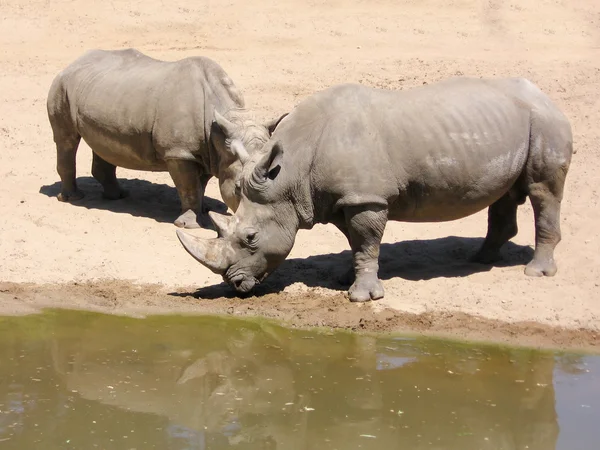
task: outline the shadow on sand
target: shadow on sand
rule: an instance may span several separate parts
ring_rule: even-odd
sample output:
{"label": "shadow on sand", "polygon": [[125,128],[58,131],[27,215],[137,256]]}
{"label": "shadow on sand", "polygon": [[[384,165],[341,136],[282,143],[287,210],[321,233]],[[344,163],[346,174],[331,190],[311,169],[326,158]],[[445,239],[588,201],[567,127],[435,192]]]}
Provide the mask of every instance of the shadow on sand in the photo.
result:
{"label": "shadow on sand", "polygon": [[[70,203],[75,207],[82,207],[89,209],[107,210],[117,213],[129,214],[136,217],[147,217],[162,223],[171,223],[180,215],[180,202],[176,189],[166,184],[158,184],[139,179],[127,179],[119,178],[120,186],[129,192],[129,196],[123,199],[115,200],[107,200],[102,197],[102,186],[92,177],[79,177],[77,181],[78,186],[85,194],[85,198]],[[211,210],[223,213],[227,213],[227,207],[223,202],[209,197],[205,197],[206,206]],[[40,188],[39,192],[49,197],[56,197],[60,191],[61,183],[57,182],[50,185],[45,185]]]}
{"label": "shadow on sand", "polygon": [[[457,278],[491,270],[493,266],[502,267],[524,265],[533,258],[533,249],[528,246],[522,246],[509,242],[502,249],[502,259],[493,265],[486,265],[468,262],[469,257],[475,253],[483,242],[483,238],[470,238],[451,236],[437,239],[405,241],[381,245],[379,277],[384,280],[400,277],[404,279],[414,281],[438,278]],[[103,199],[101,186],[93,177],[81,177],[77,179],[79,188],[87,195],[81,200],[70,203],[77,208],[98,209],[150,218],[162,223],[172,223],[180,214],[180,202],[175,188],[165,184],[158,184],[138,179],[119,179],[121,186],[130,192],[127,198],[114,201]],[[293,283],[300,282],[309,287],[322,287],[346,292],[349,285],[343,281],[351,265],[351,252],[347,250],[339,253],[322,254],[303,258],[287,259],[260,285],[247,296],[260,296],[281,291]],[[204,299],[243,297],[226,283],[201,288],[191,293],[170,293],[174,296],[191,296]],[[55,198],[60,191],[60,181],[49,185],[41,186],[39,193]],[[220,201],[209,197],[204,197],[209,209],[222,213],[227,213],[227,206]]]}
{"label": "shadow on sand", "polygon": [[[502,249],[502,259],[495,264],[485,265],[467,261],[479,248],[483,242],[483,238],[468,238],[451,236],[439,239],[406,241],[390,244],[381,244],[379,277],[384,280],[400,277],[406,280],[417,281],[438,278],[454,278],[465,277],[476,273],[489,271],[494,267],[511,267],[528,263],[533,258],[533,249],[528,246],[522,246],[509,242]],[[286,260],[260,285],[255,288],[249,295],[260,296],[281,291],[286,287],[298,281],[309,287],[322,287],[342,291],[346,291],[350,286],[342,281],[352,264],[351,252],[347,250],[339,253],[333,253]],[[192,296],[203,299],[232,298],[244,296],[225,283],[204,287],[189,293],[170,293],[174,296]]]}

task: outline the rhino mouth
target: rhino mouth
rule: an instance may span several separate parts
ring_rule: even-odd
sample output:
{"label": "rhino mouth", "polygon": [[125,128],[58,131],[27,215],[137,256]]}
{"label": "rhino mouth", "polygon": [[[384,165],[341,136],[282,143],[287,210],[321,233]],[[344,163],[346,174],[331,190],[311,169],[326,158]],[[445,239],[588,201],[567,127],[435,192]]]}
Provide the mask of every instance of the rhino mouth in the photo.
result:
{"label": "rhino mouth", "polygon": [[234,287],[237,292],[243,293],[247,293],[252,290],[255,286],[259,284],[259,280],[254,277],[248,277],[242,274],[238,274],[231,277],[228,277],[226,274],[224,277],[225,281]]}

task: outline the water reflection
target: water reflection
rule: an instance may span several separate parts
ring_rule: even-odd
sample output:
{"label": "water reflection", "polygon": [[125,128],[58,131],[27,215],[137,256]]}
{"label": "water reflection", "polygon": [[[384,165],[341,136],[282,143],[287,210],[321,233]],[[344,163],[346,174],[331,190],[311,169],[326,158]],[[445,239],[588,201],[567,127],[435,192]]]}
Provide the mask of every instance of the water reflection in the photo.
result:
{"label": "water reflection", "polygon": [[[431,340],[379,339],[342,333],[331,335],[289,330],[274,325],[229,319],[166,317],[138,320],[75,312],[52,312],[38,317],[0,319],[0,444],[7,449],[109,448],[114,449],[340,449],[556,449],[560,426],[555,407],[554,373],[566,379],[581,371],[582,358],[567,356],[556,365],[554,355],[532,351],[450,345]],[[588,402],[592,412],[598,410],[600,394],[597,389]],[[598,383],[596,374],[587,382]]]}

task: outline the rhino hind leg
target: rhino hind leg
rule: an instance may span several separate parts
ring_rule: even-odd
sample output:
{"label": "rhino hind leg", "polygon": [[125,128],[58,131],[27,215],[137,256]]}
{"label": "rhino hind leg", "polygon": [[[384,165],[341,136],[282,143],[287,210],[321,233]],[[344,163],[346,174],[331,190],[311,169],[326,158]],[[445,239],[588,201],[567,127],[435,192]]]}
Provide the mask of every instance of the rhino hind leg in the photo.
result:
{"label": "rhino hind leg", "polygon": [[120,187],[116,177],[116,167],[103,159],[95,153],[93,153],[92,170],[92,175],[103,187],[103,198],[111,200],[115,200],[127,197],[128,196],[128,192]]}
{"label": "rhino hind leg", "polygon": [[471,259],[470,261],[485,264],[490,264],[500,260],[500,250],[503,245],[516,235],[518,231],[517,220],[517,209],[519,204],[524,203],[510,191],[494,203],[488,209],[488,228],[486,237],[481,247],[478,251]]}
{"label": "rhino hind leg", "polygon": [[354,264],[355,280],[348,292],[351,302],[362,302],[379,299],[384,296],[384,288],[378,277],[380,245],[387,220],[387,209],[378,205],[359,205],[346,207],[344,212],[346,220],[347,234],[352,251]]}
{"label": "rhino hind leg", "polygon": [[560,214],[565,182],[570,163],[573,150],[570,126],[565,120],[559,121],[548,121],[549,116],[539,115],[533,123],[530,145],[530,154],[526,172],[527,190],[534,214],[535,228],[535,247],[533,259],[525,268],[525,275],[537,277],[546,276],[554,276],[558,270],[554,257],[554,251],[561,239]]}
{"label": "rhino hind leg", "polygon": [[70,123],[65,123],[58,118],[51,115],[50,117],[56,145],[57,157],[57,171],[61,180],[61,191],[57,197],[60,202],[68,202],[80,200],[84,197],[84,193],[78,189],[76,181],[76,155],[81,138],[79,134],[73,130]]}
{"label": "rhino hind leg", "polygon": [[[535,223],[535,248],[533,260],[525,267],[525,274],[529,276],[541,277],[542,276],[554,276],[557,271],[557,267],[554,257],[554,252],[555,248],[561,239],[560,220],[560,215],[561,195],[559,195],[546,183],[539,183],[530,187],[530,199],[534,213]],[[562,194],[562,185],[560,190]]]}
{"label": "rhino hind leg", "polygon": [[83,192],[79,190],[76,181],[76,155],[81,138],[70,113],[70,109],[67,97],[62,81],[59,76],[52,84],[48,95],[47,106],[48,116],[53,134],[53,139],[56,145],[57,157],[57,171],[61,180],[61,190],[57,197],[59,201],[64,202],[76,201],[82,199],[84,196]]}
{"label": "rhino hind leg", "polygon": [[177,227],[190,229],[203,227],[201,228],[213,229],[213,225],[203,205],[203,201],[204,193],[209,177],[201,175],[200,166],[194,161],[170,159],[166,161],[168,170],[177,190],[181,204],[181,215],[176,219],[174,223]]}

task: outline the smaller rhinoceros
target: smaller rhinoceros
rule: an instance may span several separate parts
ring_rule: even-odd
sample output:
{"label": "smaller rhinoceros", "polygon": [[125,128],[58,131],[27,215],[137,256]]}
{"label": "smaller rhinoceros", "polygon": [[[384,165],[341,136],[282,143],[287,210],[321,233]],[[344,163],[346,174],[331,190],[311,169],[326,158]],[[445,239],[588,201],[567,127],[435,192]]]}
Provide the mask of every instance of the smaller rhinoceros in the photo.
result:
{"label": "smaller rhinoceros", "polygon": [[172,62],[155,60],[132,48],[114,51],[92,50],[85,53],[56,76],[49,91],[47,107],[57,151],[57,168],[62,184],[58,201],[74,201],[84,197],[76,183],[76,153],[81,137],[93,151],[92,176],[103,185],[105,199],[119,199],[127,195],[116,180],[116,167],[146,171],[169,171],[181,200],[182,214],[174,221],[178,227],[195,228],[200,224],[211,225],[203,209],[204,190],[211,176],[217,176],[223,201],[235,212],[240,199],[235,190],[235,183],[244,163],[252,153],[263,146],[270,136],[268,127],[255,122],[249,110],[245,109],[243,97],[224,70],[215,62],[205,57],[191,57]]}
{"label": "smaller rhinoceros", "polygon": [[438,222],[460,219],[489,207],[487,236],[475,259],[486,264],[497,259],[501,246],[517,234],[516,208],[529,196],[535,216],[535,253],[524,272],[531,276],[553,276],[557,270],[553,255],[560,238],[560,207],[565,180],[572,156],[572,134],[569,120],[531,81],[519,78],[501,79],[454,78],[439,83],[399,92],[375,89],[359,85],[343,85],[327,89],[301,102],[278,126],[261,152],[254,155],[242,172],[242,199],[236,214],[232,217],[209,213],[220,235],[214,239],[201,239],[177,230],[177,234],[184,247],[193,257],[232,284],[241,292],[247,292],[275,269],[291,251],[298,229],[311,229],[315,223],[333,223],[347,236],[353,253],[355,280],[349,291],[350,301],[364,301],[383,297],[384,289],[377,275],[380,244],[387,220],[415,222]]}

